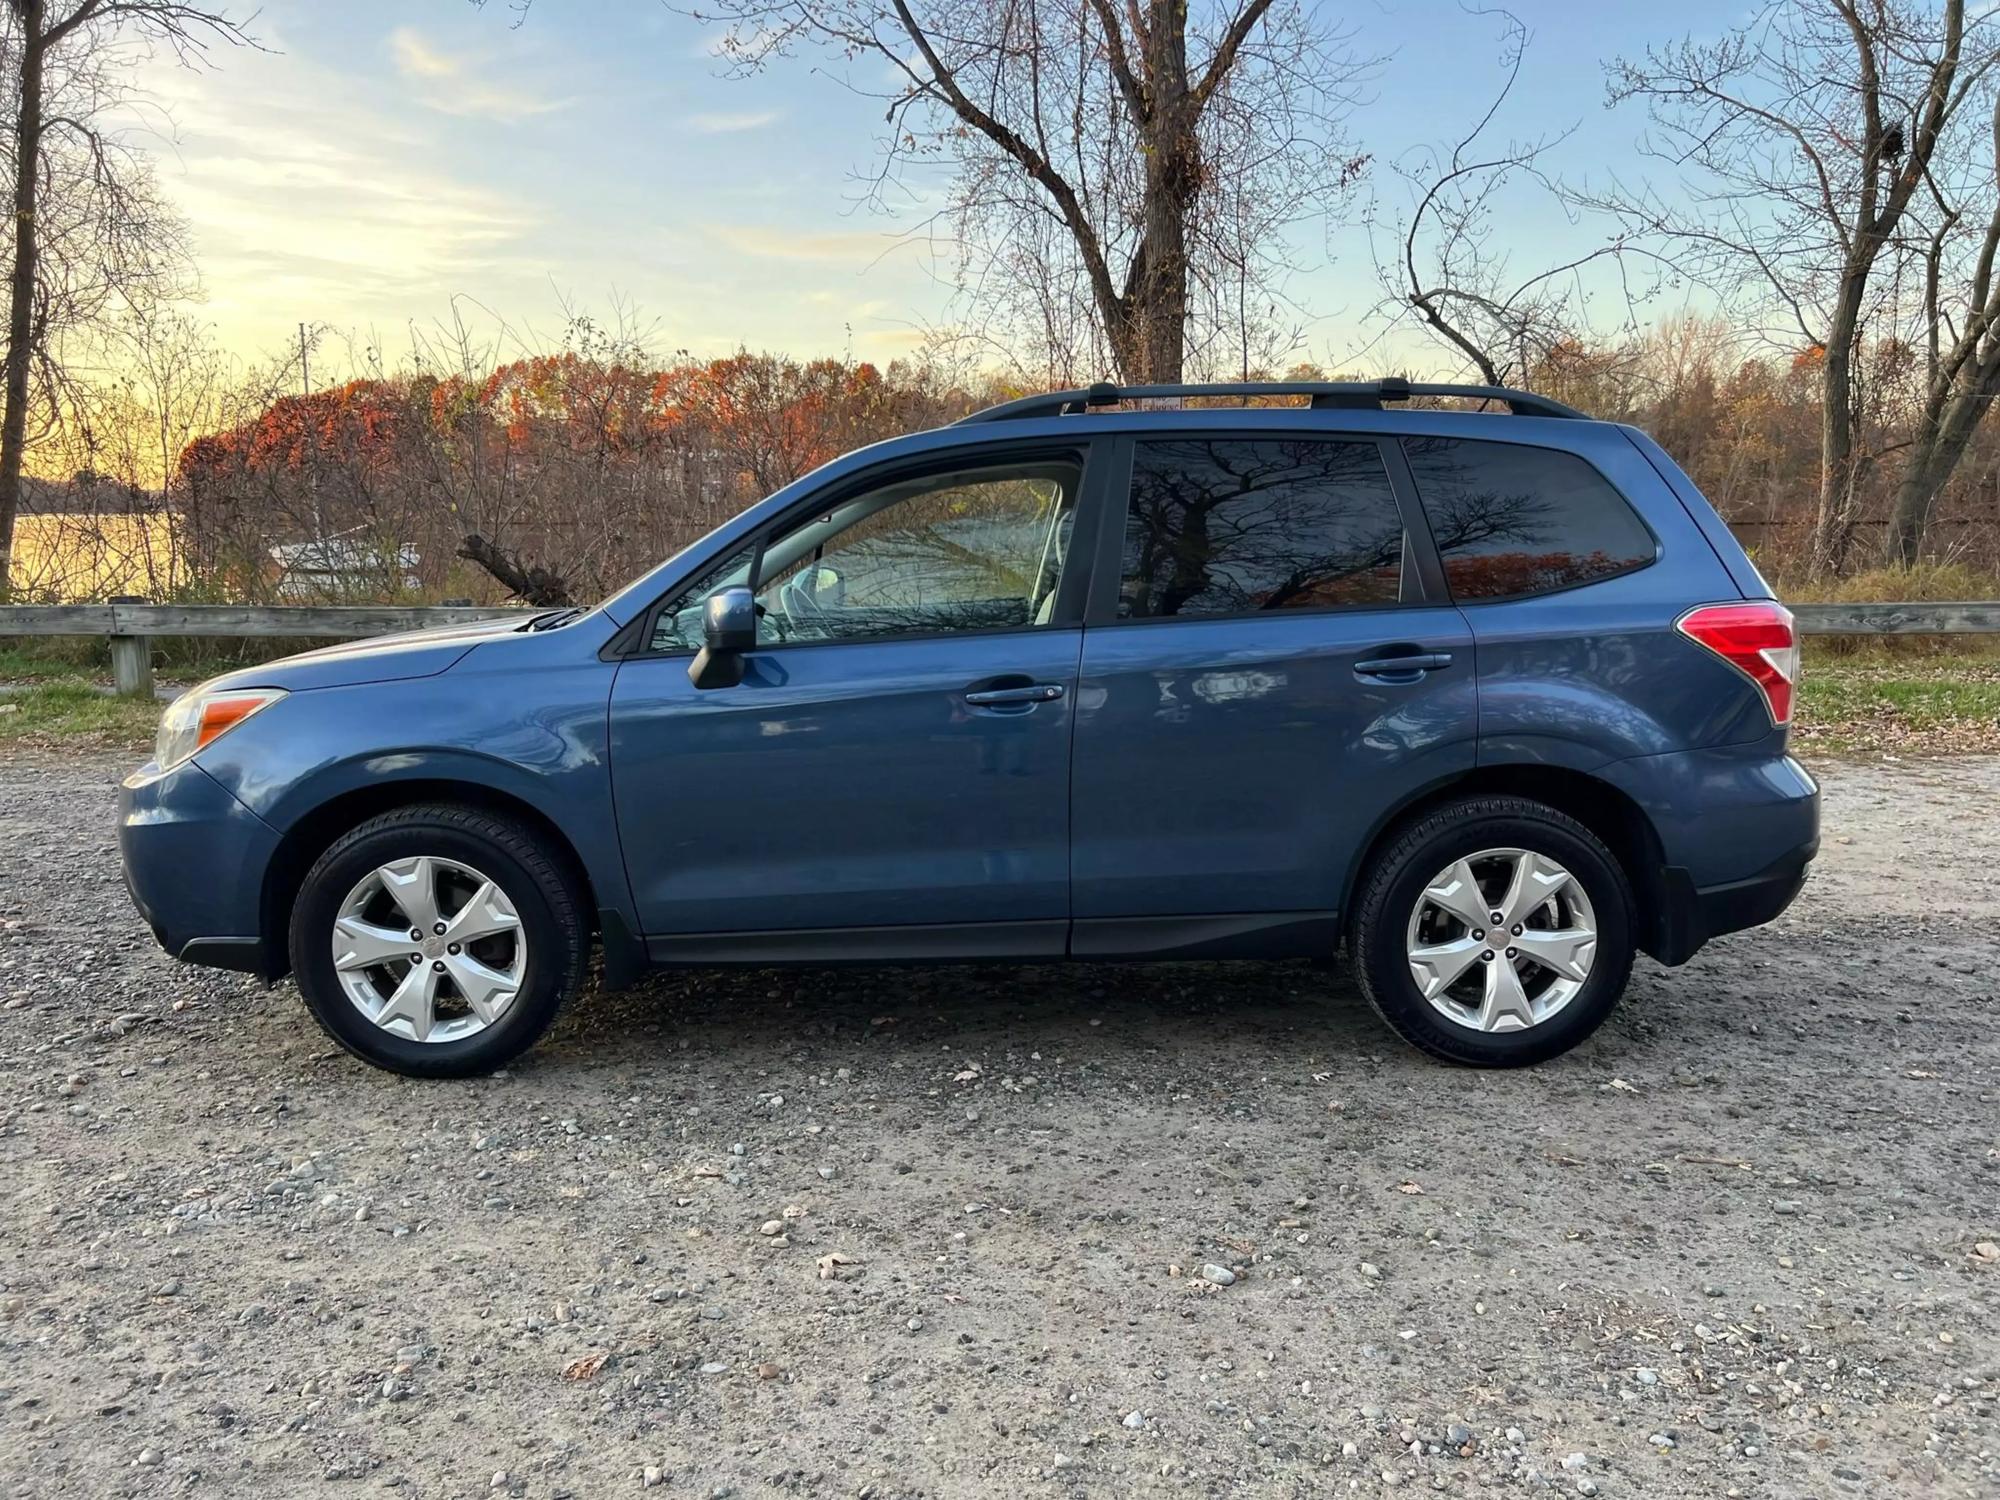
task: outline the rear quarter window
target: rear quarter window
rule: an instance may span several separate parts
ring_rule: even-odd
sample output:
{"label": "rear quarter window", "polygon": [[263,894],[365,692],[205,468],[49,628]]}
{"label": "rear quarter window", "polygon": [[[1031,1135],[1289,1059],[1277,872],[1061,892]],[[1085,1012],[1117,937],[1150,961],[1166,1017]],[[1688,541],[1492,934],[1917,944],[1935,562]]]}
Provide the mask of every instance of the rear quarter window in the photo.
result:
{"label": "rear quarter window", "polygon": [[1403,445],[1453,598],[1461,602],[1522,598],[1610,578],[1650,565],[1657,556],[1657,542],[1623,496],[1591,465],[1575,455],[1557,450],[1503,442],[1426,437],[1405,439]]}

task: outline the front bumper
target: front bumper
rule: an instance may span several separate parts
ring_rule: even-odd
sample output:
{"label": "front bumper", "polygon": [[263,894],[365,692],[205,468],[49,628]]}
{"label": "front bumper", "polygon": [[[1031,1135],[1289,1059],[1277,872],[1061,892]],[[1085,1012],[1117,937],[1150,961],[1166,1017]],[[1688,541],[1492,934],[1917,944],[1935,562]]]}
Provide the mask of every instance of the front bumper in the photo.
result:
{"label": "front bumper", "polygon": [[265,937],[262,908],[266,873],[280,842],[279,835],[192,761],[165,773],[139,772],[120,785],[118,832],[127,888],[138,911],[164,949],[184,961],[269,975],[281,968]]}

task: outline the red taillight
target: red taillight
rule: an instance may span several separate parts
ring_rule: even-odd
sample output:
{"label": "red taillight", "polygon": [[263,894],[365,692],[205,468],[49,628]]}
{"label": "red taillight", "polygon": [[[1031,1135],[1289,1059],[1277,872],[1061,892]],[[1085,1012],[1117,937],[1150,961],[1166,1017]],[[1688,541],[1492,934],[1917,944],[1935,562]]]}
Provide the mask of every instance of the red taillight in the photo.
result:
{"label": "red taillight", "polygon": [[1774,601],[1700,606],[1688,612],[1676,622],[1680,632],[1724,659],[1752,680],[1763,692],[1774,726],[1788,725],[1801,664],[1792,614]]}

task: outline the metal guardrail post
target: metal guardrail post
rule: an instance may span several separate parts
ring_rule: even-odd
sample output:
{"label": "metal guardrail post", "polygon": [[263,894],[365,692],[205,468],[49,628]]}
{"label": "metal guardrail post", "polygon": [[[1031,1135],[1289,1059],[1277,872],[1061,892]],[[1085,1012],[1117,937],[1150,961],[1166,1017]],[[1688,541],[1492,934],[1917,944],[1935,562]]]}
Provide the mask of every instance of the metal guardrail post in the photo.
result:
{"label": "metal guardrail post", "polygon": [[[119,633],[115,630],[109,637],[114,687],[117,695],[151,699],[155,694],[150,641],[146,637]],[[114,624],[117,618],[117,606],[147,603],[143,596],[112,596]]]}

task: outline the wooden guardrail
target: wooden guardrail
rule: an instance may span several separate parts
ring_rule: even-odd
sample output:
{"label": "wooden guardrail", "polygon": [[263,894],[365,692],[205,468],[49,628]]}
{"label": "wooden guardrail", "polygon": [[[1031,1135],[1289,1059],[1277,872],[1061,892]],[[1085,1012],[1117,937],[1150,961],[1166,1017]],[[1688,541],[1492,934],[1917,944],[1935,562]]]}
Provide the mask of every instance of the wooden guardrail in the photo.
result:
{"label": "wooden guardrail", "polygon": [[[104,636],[110,640],[115,683],[120,694],[151,695],[152,683],[149,637],[364,637],[532,613],[517,607],[439,606],[169,605],[120,600],[101,604],[42,606],[0,606],[0,637],[36,635]],[[1845,604],[1801,604],[1791,606],[1803,635],[1886,635],[2000,633],[2000,600]]]}
{"label": "wooden guardrail", "polygon": [[235,637],[336,638],[368,637],[517,615],[523,618],[536,612],[515,607],[443,606],[329,606],[173,605],[120,600],[102,604],[41,606],[0,606],[0,637],[64,635],[103,636],[110,640],[114,682],[120,695],[151,696],[153,692],[150,637],[231,638]]}

